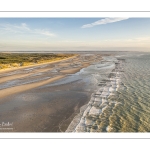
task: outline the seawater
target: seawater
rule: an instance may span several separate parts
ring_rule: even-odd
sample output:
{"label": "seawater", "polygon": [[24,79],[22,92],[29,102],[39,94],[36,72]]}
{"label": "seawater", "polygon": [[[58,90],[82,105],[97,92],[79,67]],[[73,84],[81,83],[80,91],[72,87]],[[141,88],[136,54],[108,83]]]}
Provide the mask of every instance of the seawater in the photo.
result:
{"label": "seawater", "polygon": [[67,132],[149,132],[150,130],[150,69],[150,53],[148,53],[138,54],[140,53],[130,54],[127,53],[123,55],[119,55],[103,57],[103,60],[88,67],[81,70],[78,74],[83,75],[88,74],[93,77],[93,83],[96,87],[91,96],[91,98],[88,104],[81,107],[80,112],[73,120],[66,131]]}

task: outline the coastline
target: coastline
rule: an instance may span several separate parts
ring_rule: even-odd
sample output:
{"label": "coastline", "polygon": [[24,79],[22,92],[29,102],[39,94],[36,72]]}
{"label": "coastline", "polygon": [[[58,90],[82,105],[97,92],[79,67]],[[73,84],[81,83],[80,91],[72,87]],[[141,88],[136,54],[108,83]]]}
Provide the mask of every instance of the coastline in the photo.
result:
{"label": "coastline", "polygon": [[[98,81],[100,83],[100,87],[98,83],[98,87],[96,91],[92,93],[90,98],[89,102],[81,107],[79,112],[75,115],[65,132],[111,132],[112,129],[109,124],[109,115],[111,115],[111,113],[106,113],[110,111],[111,103],[114,104],[114,108],[116,105],[120,105],[122,103],[111,101],[113,102],[109,102],[109,98],[117,92],[119,87],[120,81],[120,74],[122,70],[121,63],[122,63],[120,59],[112,60],[110,59],[115,65],[108,74],[108,76],[105,80],[104,77],[102,80]],[[104,120],[103,115],[104,115],[106,119]],[[103,61],[108,61],[107,59]],[[106,118],[106,114],[108,115]],[[103,121],[101,121],[101,117],[102,119]],[[102,86],[101,84],[102,82]]]}
{"label": "coastline", "polygon": [[[27,84],[17,85],[10,87],[2,89],[1,88],[0,94],[0,98],[3,98],[13,94],[18,93],[25,91],[42,86],[43,85],[51,83],[63,78],[71,74],[73,74],[80,71],[81,69],[86,67],[90,65],[90,63],[86,63],[88,62],[84,63],[79,67],[66,69],[65,70],[63,69],[60,71],[61,75],[55,75],[47,79],[40,80],[34,83],[34,82],[29,83]],[[19,75],[18,77],[14,76],[14,79],[12,74],[12,76],[9,76],[3,77],[0,79],[0,83],[4,83],[8,81],[12,81],[11,80],[24,78],[30,76],[29,72],[28,74]],[[78,56],[73,56],[73,57],[61,60],[48,63],[41,64],[32,66],[24,67],[22,67],[16,70],[16,69],[10,71],[16,71],[23,69],[25,69],[29,68],[30,70],[30,67],[34,67],[44,65],[46,64],[47,65],[58,63],[60,63],[64,61],[69,61],[69,60],[77,57]],[[63,67],[63,64],[61,64],[61,67]],[[50,70],[54,70],[52,69],[47,69]],[[7,73],[9,72],[10,70],[7,72]],[[2,72],[5,73],[6,73],[6,72]],[[2,101],[1,99],[0,102]]]}
{"label": "coastline", "polygon": [[[81,81],[77,79],[75,73],[80,71],[83,68],[85,68],[94,63],[101,60],[101,55],[88,55],[84,54],[82,55],[74,56],[74,58],[70,58],[57,62],[53,62],[49,64],[44,66],[44,68],[39,66],[38,68],[30,69],[31,65],[28,70],[24,70],[24,68],[20,68],[18,73],[14,70],[9,74],[8,72],[4,72],[0,82],[1,92],[0,96],[1,100],[0,103],[1,115],[0,120],[7,121],[13,120],[14,124],[14,132],[59,132],[63,131],[64,132],[74,116],[79,109],[89,101],[91,91],[85,91],[85,89],[89,87],[85,81]],[[60,83],[67,80],[69,81],[64,84]],[[70,81],[70,77],[74,81]],[[3,82],[4,77],[5,81]],[[52,83],[57,85],[50,84]],[[33,124],[33,126],[30,125]]]}

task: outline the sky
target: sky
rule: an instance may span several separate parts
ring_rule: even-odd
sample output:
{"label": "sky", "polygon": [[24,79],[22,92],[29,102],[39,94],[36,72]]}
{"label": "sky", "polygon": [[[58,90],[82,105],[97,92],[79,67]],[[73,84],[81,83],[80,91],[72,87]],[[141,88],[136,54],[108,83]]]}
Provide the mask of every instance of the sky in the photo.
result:
{"label": "sky", "polygon": [[99,51],[97,50],[104,51],[150,51],[150,18],[0,18],[0,51],[63,51],[90,51],[88,50],[95,51]]}

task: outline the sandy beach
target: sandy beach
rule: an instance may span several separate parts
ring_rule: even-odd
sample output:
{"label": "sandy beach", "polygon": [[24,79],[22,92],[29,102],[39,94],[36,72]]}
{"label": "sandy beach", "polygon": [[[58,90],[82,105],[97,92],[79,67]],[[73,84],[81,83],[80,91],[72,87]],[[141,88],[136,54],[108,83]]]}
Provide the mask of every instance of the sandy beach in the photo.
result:
{"label": "sandy beach", "polygon": [[91,83],[86,82],[77,76],[73,75],[78,72],[83,68],[85,68],[94,63],[101,60],[102,58],[100,54],[99,55],[93,54],[94,55],[79,54],[79,55],[60,61],[42,64],[38,64],[37,66],[33,66],[25,67],[17,69],[9,70],[0,72],[0,121],[7,123],[12,123],[13,129],[10,131],[8,130],[7,132],[63,132],[65,131],[75,115],[79,112],[81,106],[85,105],[89,101],[91,93],[92,93],[89,89],[89,84]]}

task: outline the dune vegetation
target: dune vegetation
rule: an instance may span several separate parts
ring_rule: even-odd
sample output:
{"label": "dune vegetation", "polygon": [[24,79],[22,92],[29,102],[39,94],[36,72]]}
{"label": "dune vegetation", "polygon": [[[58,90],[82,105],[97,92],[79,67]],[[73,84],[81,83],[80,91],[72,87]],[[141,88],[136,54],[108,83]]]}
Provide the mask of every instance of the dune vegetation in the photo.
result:
{"label": "dune vegetation", "polygon": [[20,67],[25,66],[35,65],[37,64],[50,62],[59,60],[68,58],[73,56],[76,54],[61,54],[45,53],[0,53],[0,70],[8,68]]}

